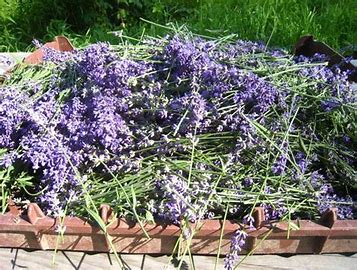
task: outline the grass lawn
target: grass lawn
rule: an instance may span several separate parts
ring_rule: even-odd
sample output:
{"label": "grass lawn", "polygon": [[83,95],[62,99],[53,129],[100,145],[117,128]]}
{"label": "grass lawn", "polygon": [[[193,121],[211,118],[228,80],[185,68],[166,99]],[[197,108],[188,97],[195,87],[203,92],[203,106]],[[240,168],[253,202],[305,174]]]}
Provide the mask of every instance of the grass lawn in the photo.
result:
{"label": "grass lawn", "polygon": [[[356,50],[357,6],[354,0],[174,0],[148,0],[126,1],[136,5],[106,9],[107,14],[121,14],[122,10],[127,9],[126,17],[121,19],[122,23],[110,21],[103,13],[96,13],[100,6],[93,10],[83,4],[76,6],[57,1],[39,0],[25,1],[13,0],[0,0],[0,50],[26,50],[32,39],[37,38],[44,41],[50,40],[54,35],[63,34],[72,37],[76,46],[99,40],[112,40],[112,36],[106,31],[123,29],[129,35],[139,36],[145,27],[146,34],[157,35],[164,34],[164,30],[140,21],[139,17],[163,24],[173,21],[179,25],[186,24],[190,30],[201,34],[219,36],[235,33],[240,39],[259,40],[268,43],[273,46],[291,47],[301,35],[312,34],[318,39],[327,43],[334,48],[345,50]],[[109,0],[101,0],[96,3],[109,3],[114,2]],[[79,12],[69,12],[76,8]],[[71,18],[71,13],[75,20]]]}

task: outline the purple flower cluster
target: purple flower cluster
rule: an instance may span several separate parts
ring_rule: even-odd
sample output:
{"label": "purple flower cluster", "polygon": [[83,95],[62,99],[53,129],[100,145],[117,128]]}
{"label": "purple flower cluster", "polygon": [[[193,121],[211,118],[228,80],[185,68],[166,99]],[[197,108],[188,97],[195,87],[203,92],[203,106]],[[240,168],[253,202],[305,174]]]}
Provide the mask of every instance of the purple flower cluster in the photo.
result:
{"label": "purple flower cluster", "polygon": [[287,163],[287,147],[288,147],[287,143],[283,143],[282,146],[282,150],[280,154],[272,166],[272,170],[273,174],[278,175],[283,175],[286,169]]}
{"label": "purple flower cluster", "polygon": [[300,172],[300,173],[304,174],[307,171],[309,163],[307,159],[306,158],[305,154],[303,152],[299,151],[295,156],[295,160],[297,165],[298,165]]}
{"label": "purple flower cluster", "polygon": [[65,54],[51,50],[45,51],[45,61],[50,64],[54,63],[58,65],[58,69],[50,78],[50,85],[41,96],[37,96],[38,91],[27,91],[23,89],[7,87],[1,89],[0,114],[0,147],[7,148],[11,151],[22,151],[17,159],[27,164],[41,181],[38,190],[44,190],[38,201],[48,210],[48,214],[56,215],[61,212],[69,201],[73,201],[79,195],[85,180],[84,176],[100,170],[100,165],[96,164],[99,157],[105,156],[107,165],[118,171],[133,167],[132,163],[121,160],[112,156],[127,155],[133,146],[134,129],[128,127],[136,125],[130,118],[129,107],[133,107],[132,92],[128,80],[150,71],[150,65],[120,59],[111,53],[107,44],[100,43],[91,46],[84,50]]}
{"label": "purple flower cluster", "polygon": [[245,111],[259,113],[267,111],[275,102],[277,98],[277,93],[276,89],[264,80],[259,78],[259,77],[252,73],[248,73],[243,76],[240,80],[240,84],[244,87],[242,90],[237,92],[233,99],[236,104],[244,106]]}
{"label": "purple flower cluster", "polygon": [[181,170],[180,174],[176,175],[165,173],[161,174],[160,176],[156,181],[155,199],[151,203],[151,210],[156,216],[160,220],[179,225],[181,221],[186,220],[193,222],[199,219],[205,219],[214,217],[214,213],[210,211],[211,204],[208,200],[213,191],[212,186],[209,181],[209,175],[202,175],[202,179],[199,181],[193,181],[190,189],[185,180],[183,172]]}
{"label": "purple flower cluster", "polygon": [[9,86],[1,88],[0,95],[0,148],[12,148],[15,146],[17,138],[17,133],[20,128],[20,126],[27,116],[27,114],[25,110],[28,96],[24,93],[17,92],[14,88]]}
{"label": "purple flower cluster", "polygon": [[264,210],[264,215],[266,220],[278,220],[284,216],[287,212],[287,208],[286,208],[284,200],[276,200],[274,203],[274,205],[270,204],[262,203],[261,206]]}
{"label": "purple flower cluster", "polygon": [[[184,219],[192,221],[202,218],[211,218],[225,209],[224,194],[233,194],[234,202],[229,210],[232,217],[243,217],[247,191],[259,192],[265,175],[268,182],[263,195],[272,195],[283,192],[291,186],[319,195],[316,199],[316,209],[323,210],[338,204],[343,218],[351,218],[353,214],[348,194],[336,195],[344,184],[338,185],[339,180],[349,177],[351,183],[355,165],[355,146],[353,106],[356,101],[356,93],[346,79],[347,73],[321,65],[304,65],[324,61],[319,55],[312,59],[300,58],[291,63],[292,71],[286,68],[290,56],[279,50],[271,51],[259,43],[239,41],[232,43],[224,43],[183,35],[176,35],[165,39],[147,41],[142,60],[122,47],[116,49],[106,43],[93,44],[84,49],[63,53],[45,49],[44,66],[51,71],[43,81],[22,85],[14,78],[13,83],[0,87],[0,145],[7,153],[0,162],[0,167],[19,166],[38,179],[37,191],[43,191],[37,198],[50,215],[59,215],[69,203],[80,199],[84,186],[91,188],[89,178],[109,179],[113,176],[135,175],[144,166],[154,166],[158,172],[149,175],[147,180],[155,182],[155,186],[139,204],[152,212],[155,218],[178,224]],[[275,199],[270,202],[260,202],[268,219],[280,218],[286,214],[285,201]],[[320,192],[320,188],[327,184],[334,185],[336,191]],[[171,165],[185,161],[185,167]],[[191,154],[196,160],[189,166]],[[246,238],[240,234],[240,244]],[[306,84],[310,87],[299,87]],[[345,140],[335,138],[350,138]],[[279,181],[279,187],[274,186]]]}
{"label": "purple flower cluster", "polygon": [[352,219],[353,217],[352,203],[352,198],[350,197],[345,197],[343,198],[336,195],[331,185],[325,184],[320,187],[320,191],[317,196],[318,198],[318,209],[321,215],[322,214],[324,213],[328,210],[332,208],[337,208],[337,212],[339,220],[340,219]]}
{"label": "purple flower cluster", "polygon": [[[343,103],[354,103],[357,101],[356,88],[351,87],[348,77],[351,71],[343,71],[337,66],[330,68],[325,65],[315,65],[317,66],[308,67],[304,68],[299,71],[299,75],[306,78],[309,82],[314,81],[317,83],[310,89],[316,89],[321,91],[327,87],[329,92],[326,99],[321,101],[321,105],[322,109],[326,111],[330,111],[334,109],[339,107]],[[324,55],[317,54],[312,57],[308,58],[302,56],[296,57],[296,62],[300,64],[308,63],[325,62],[329,59]]]}
{"label": "purple flower cluster", "polygon": [[230,253],[225,256],[224,263],[225,269],[230,270],[234,269],[234,264],[238,261],[239,257],[238,253],[241,251],[245,244],[248,234],[242,230],[237,230],[233,235],[231,239]]}
{"label": "purple flower cluster", "polygon": [[[106,43],[93,44],[84,49],[63,53],[46,48],[43,67],[51,71],[45,76],[39,76],[43,81],[22,80],[15,76],[8,85],[0,86],[0,150],[6,149],[0,160],[0,170],[13,166],[18,171],[24,170],[36,180],[36,200],[51,216],[61,216],[68,206],[83,211],[83,189],[99,191],[100,202],[109,203],[124,215],[132,216],[131,201],[119,194],[137,184],[136,175],[144,188],[140,196],[135,195],[136,213],[148,213],[157,221],[180,225],[184,222],[222,217],[226,210],[228,219],[243,219],[243,223],[253,228],[254,218],[247,214],[247,206],[256,205],[263,207],[266,220],[276,220],[286,216],[289,211],[289,200],[296,202],[293,216],[305,217],[323,213],[330,208],[337,207],[339,219],[356,218],[352,195],[356,190],[356,150],[355,121],[356,91],[347,80],[348,72],[343,72],[337,67],[330,68],[321,63],[327,60],[319,54],[311,58],[299,57],[291,61],[290,56],[280,50],[270,50],[260,43],[240,41],[227,43],[194,38],[189,35],[177,35],[159,40],[155,39],[144,41],[144,46],[131,51],[123,46],[113,47]],[[237,230],[232,237],[230,252],[225,259],[225,269],[233,269],[239,253],[243,249],[248,236],[243,230]],[[315,211],[303,212],[314,207]],[[183,231],[186,236],[192,232]]]}

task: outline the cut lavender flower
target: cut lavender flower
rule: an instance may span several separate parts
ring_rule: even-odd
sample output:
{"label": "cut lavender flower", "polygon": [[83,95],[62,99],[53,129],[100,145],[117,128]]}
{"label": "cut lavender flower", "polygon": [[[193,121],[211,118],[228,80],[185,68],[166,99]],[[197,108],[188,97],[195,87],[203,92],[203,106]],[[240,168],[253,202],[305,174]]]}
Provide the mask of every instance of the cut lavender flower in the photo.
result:
{"label": "cut lavender flower", "polygon": [[226,255],[225,259],[224,260],[224,265],[226,270],[230,270],[234,269],[234,264],[238,261],[239,257],[239,252],[241,251],[245,244],[248,234],[242,230],[237,230],[233,235],[231,240],[230,253]]}
{"label": "cut lavender flower", "polygon": [[[256,206],[263,207],[266,219],[273,220],[289,217],[316,218],[332,207],[338,208],[338,219],[351,219],[356,217],[353,199],[357,189],[356,174],[356,91],[347,80],[348,72],[342,72],[338,67],[328,68],[324,56],[294,58],[282,50],[272,50],[259,43],[231,39],[207,40],[184,31],[160,39],[145,37],[137,44],[132,44],[121,36],[122,43],[115,45],[104,43],[93,44],[85,48],[63,53],[49,49],[45,50],[44,63],[38,66],[21,66],[4,85],[0,86],[0,172],[9,177],[4,185],[12,195],[38,202],[48,215],[61,217],[65,213],[88,216],[87,210],[103,203],[110,204],[118,215],[139,222],[146,220],[175,224],[198,222],[202,219],[222,218],[226,210],[228,219],[241,220],[253,230],[254,219],[249,211]],[[232,269],[247,236],[244,231],[237,231],[232,240],[231,252],[225,260],[227,269]],[[18,187],[15,178],[20,175],[28,180]]]}

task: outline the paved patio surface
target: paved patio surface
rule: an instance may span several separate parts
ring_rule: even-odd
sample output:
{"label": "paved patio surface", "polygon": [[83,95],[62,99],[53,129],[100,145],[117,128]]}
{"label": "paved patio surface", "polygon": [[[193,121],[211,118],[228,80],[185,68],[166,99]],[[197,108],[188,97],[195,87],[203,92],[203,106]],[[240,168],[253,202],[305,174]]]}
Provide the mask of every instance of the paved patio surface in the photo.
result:
{"label": "paved patio surface", "polygon": [[[54,251],[29,251],[20,249],[0,248],[0,270],[45,270],[50,269],[63,270],[84,269],[82,270],[101,269],[110,270],[115,269],[119,269],[118,264],[113,254],[99,253],[95,254],[91,254],[80,252],[58,252],[55,257],[55,263],[53,263]],[[334,254],[325,254],[323,255],[299,255],[289,256],[267,255],[256,255],[249,257],[241,263],[238,269],[261,270],[289,270],[293,269],[320,270],[353,270],[357,269],[357,254],[348,255]],[[136,270],[143,270],[176,269],[177,261],[171,260],[169,256],[129,255],[120,255],[127,269]],[[209,256],[193,256],[193,262],[196,270],[206,270],[215,269],[215,257]],[[182,265],[181,270],[185,269],[194,269],[191,264],[188,256]],[[217,270],[223,270],[223,258],[220,258]]]}

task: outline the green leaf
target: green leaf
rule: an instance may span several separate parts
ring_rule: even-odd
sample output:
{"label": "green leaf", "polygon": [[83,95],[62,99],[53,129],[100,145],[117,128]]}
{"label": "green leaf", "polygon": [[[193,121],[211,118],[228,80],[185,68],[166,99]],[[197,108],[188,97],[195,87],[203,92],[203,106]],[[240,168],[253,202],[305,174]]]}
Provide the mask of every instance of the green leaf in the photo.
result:
{"label": "green leaf", "polygon": [[1,148],[0,149],[0,157],[6,153],[7,153],[7,149]]}
{"label": "green leaf", "polygon": [[155,222],[154,218],[151,212],[147,210],[146,209],[145,217],[146,221],[151,224],[154,224]]}
{"label": "green leaf", "polygon": [[60,103],[65,101],[70,95],[71,91],[70,89],[66,89],[64,90],[59,93],[58,100]]}
{"label": "green leaf", "polygon": [[302,138],[300,134],[299,137],[299,142],[305,154],[309,152],[308,151]]}
{"label": "green leaf", "polygon": [[288,222],[289,228],[290,228],[294,230],[300,230],[300,227],[298,225],[291,221]]}
{"label": "green leaf", "polygon": [[133,208],[135,208],[137,203],[136,196],[133,186],[131,186],[131,191],[133,203]]}
{"label": "green leaf", "polygon": [[94,211],[91,209],[87,207],[86,206],[86,210],[90,215],[97,223],[103,231],[104,232],[106,233],[106,226],[102,219],[98,213],[99,212]]}

